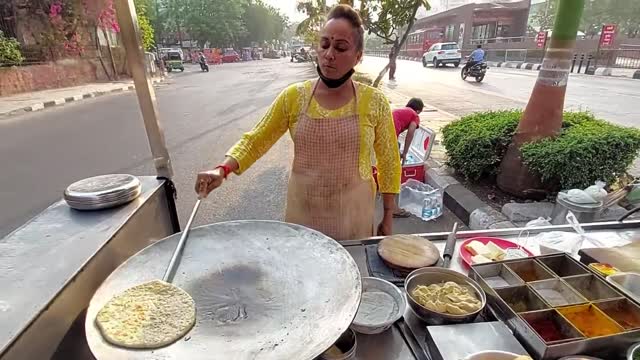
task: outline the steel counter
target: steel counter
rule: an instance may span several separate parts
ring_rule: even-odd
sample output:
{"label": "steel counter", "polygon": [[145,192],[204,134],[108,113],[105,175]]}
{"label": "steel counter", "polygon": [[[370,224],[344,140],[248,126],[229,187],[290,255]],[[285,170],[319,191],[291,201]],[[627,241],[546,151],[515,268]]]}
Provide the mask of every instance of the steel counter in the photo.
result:
{"label": "steel counter", "polygon": [[[412,338],[411,333],[417,338],[423,339],[427,336],[426,325],[422,324],[409,314],[411,310],[407,308],[407,314],[403,320],[395,324],[390,331],[377,335],[357,335],[358,346],[357,359],[412,360],[431,360],[419,351],[413,352],[420,345]],[[466,239],[479,236],[498,237],[516,242],[519,238],[525,239],[527,235],[532,236],[539,233],[549,231],[564,231],[575,232],[570,226],[552,226],[530,229],[511,229],[472,231],[458,231],[454,255],[451,261],[450,268],[466,275],[469,271],[460,258],[460,246]],[[640,241],[640,221],[630,221],[622,223],[616,222],[582,224],[587,236],[595,239],[608,247],[620,245],[626,242]],[[358,240],[350,240],[341,242],[353,257],[357,263],[363,277],[369,275],[365,250],[365,245],[374,244],[380,241],[383,237],[373,237],[368,239]],[[433,241],[442,254],[448,232],[439,233],[417,234]],[[526,247],[535,254],[539,254],[539,248],[530,244]],[[411,331],[406,331],[407,327],[411,327]]]}
{"label": "steel counter", "polygon": [[144,247],[173,233],[166,192],[165,181],[152,176],[139,177],[143,191],[139,198],[124,206],[102,211],[79,211],[69,208],[63,200],[55,203],[24,225],[0,241],[0,359],[49,359],[75,319],[88,305],[93,293],[113,270],[132,255]]}

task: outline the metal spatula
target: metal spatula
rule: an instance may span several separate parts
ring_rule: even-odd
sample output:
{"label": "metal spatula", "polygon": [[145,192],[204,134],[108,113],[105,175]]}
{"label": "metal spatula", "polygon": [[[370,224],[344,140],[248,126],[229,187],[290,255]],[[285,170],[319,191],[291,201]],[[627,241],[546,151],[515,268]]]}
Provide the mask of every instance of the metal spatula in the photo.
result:
{"label": "metal spatula", "polygon": [[171,283],[174,277],[177,268],[180,262],[183,250],[190,232],[191,227],[203,197],[199,197],[194,206],[190,216],[184,229],[182,232],[181,236],[167,268],[163,277],[163,282]]}

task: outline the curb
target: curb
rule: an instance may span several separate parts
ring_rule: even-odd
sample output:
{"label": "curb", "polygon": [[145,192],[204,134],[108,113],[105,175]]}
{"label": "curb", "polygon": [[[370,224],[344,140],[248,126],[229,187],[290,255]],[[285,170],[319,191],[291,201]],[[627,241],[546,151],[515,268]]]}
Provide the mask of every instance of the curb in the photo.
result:
{"label": "curb", "polygon": [[542,64],[536,63],[511,62],[500,62],[488,61],[490,62],[486,62],[492,67],[498,67],[514,69],[525,70],[531,70],[536,71],[540,70]]}
{"label": "curb", "polygon": [[425,175],[426,183],[432,186],[443,190],[443,204],[460,219],[472,230],[511,228],[518,227],[507,219],[507,217],[484,202],[468,189],[451,176],[448,171],[435,160],[429,159],[426,165]]}
{"label": "curb", "polygon": [[605,68],[599,67],[594,70],[594,75],[601,76],[612,76],[612,72],[611,68]]}
{"label": "curb", "polygon": [[[32,105],[21,108],[8,111],[4,113],[0,113],[1,116],[13,115],[20,112],[33,112],[56,106],[63,105],[67,103],[75,102],[108,94],[123,92],[136,89],[134,85],[127,85],[107,90],[109,91],[97,91],[74,95],[68,97],[55,99],[43,102],[33,103]],[[151,83],[155,84],[163,82],[164,78],[159,79],[153,79]]]}
{"label": "curb", "polygon": [[[541,68],[541,64],[535,63],[509,62],[496,62],[490,61],[486,63],[488,63],[490,67],[506,68],[524,70],[528,70],[539,71]],[[640,70],[636,70],[631,76],[619,75],[613,75],[612,68],[600,67],[596,68],[592,67],[586,68],[584,74],[589,75],[606,76],[610,76],[626,78],[635,79],[640,79]]]}

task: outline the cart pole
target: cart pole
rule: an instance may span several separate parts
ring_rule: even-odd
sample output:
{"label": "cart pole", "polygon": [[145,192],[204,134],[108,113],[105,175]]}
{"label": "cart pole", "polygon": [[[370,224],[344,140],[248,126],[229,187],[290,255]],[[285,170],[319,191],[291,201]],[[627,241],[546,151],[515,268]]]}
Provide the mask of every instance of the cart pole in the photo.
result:
{"label": "cart pole", "polygon": [[117,17],[121,30],[121,34],[126,53],[126,58],[133,77],[135,88],[145,127],[154,163],[158,177],[162,178],[171,179],[173,174],[170,157],[167,149],[163,130],[159,121],[155,94],[150,77],[146,70],[144,53],[140,39],[140,34],[137,17],[133,0],[115,0],[114,4],[116,8]]}

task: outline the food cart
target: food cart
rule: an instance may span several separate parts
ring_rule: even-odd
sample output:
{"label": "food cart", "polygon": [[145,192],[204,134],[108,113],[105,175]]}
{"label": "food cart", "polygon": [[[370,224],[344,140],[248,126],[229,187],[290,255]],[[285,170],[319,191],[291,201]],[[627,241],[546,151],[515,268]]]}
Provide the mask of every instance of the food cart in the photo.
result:
{"label": "food cart", "polygon": [[[85,332],[85,324],[91,321],[86,314],[92,299],[114,271],[125,271],[130,259],[140,261],[147,258],[135,254],[142,250],[150,259],[160,246],[147,246],[167,237],[162,246],[168,247],[177,239],[175,234],[180,231],[175,205],[175,189],[172,182],[171,162],[158,120],[153,87],[145,72],[142,52],[137,39],[133,3],[126,0],[116,0],[116,4],[124,42],[135,83],[157,175],[140,177],[141,195],[133,202],[117,208],[93,212],[78,212],[71,209],[61,200],[0,241],[0,359],[94,359],[89,344],[94,333]],[[497,348],[519,352],[524,348],[537,358],[545,358],[534,354],[539,348],[528,340],[537,341],[534,334],[516,333],[519,342],[507,341],[511,334],[506,328],[517,329],[523,325],[507,313],[501,313],[494,290],[486,288],[489,305],[476,321],[480,330],[459,332],[454,325],[444,325],[432,331],[407,307],[404,316],[383,333],[371,335],[357,334],[357,359],[418,360],[452,359],[451,354],[463,351]],[[606,246],[640,240],[640,221],[590,223],[582,225],[586,233]],[[356,239],[341,242],[341,249],[328,248],[332,255],[345,249],[355,265],[359,271],[358,277],[378,276],[371,263],[371,249],[381,241],[380,237]],[[450,268],[465,275],[471,271],[461,260],[461,245],[465,240],[476,237],[496,237],[518,242],[524,229],[501,229],[482,231],[464,231],[456,233]],[[640,340],[636,332],[630,331],[606,344],[563,343],[561,353],[600,352],[615,348],[606,359],[622,358],[620,349]],[[433,243],[444,254],[449,233],[418,234]],[[202,358],[210,358],[216,352],[224,354],[225,349],[211,349],[199,339],[184,338],[201,349]],[[527,229],[529,235],[553,231],[573,231],[570,226],[550,226]],[[317,273],[325,270],[308,260],[308,272]],[[290,226],[265,223],[265,227],[274,226],[280,228]],[[301,341],[301,339],[284,337],[282,341]],[[582,257],[598,260],[596,254]],[[442,342],[442,337],[456,340]],[[538,255],[539,249],[530,249]]]}

